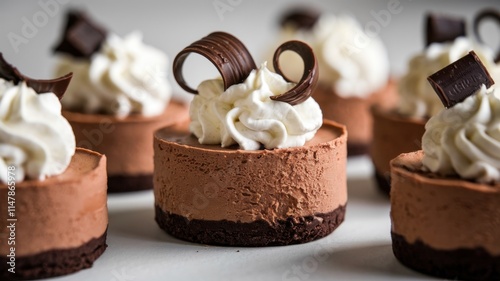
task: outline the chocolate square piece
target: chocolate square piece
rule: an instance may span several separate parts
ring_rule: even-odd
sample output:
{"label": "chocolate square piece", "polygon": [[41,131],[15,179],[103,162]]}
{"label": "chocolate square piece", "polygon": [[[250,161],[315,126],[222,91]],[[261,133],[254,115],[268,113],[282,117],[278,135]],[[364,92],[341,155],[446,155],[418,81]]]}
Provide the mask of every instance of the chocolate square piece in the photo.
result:
{"label": "chocolate square piece", "polygon": [[446,108],[452,107],[456,104],[461,102],[468,97],[473,94],[484,84],[488,88],[495,83],[494,82],[487,70],[473,50],[467,55],[465,56],[428,77],[429,82],[436,92]]}

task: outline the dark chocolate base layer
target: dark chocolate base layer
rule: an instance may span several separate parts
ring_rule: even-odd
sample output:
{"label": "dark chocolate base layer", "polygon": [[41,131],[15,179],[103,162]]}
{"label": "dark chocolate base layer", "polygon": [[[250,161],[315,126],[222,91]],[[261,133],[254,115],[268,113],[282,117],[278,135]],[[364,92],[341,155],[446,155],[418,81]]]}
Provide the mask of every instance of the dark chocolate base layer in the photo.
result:
{"label": "dark chocolate base layer", "polygon": [[408,243],[404,237],[395,233],[391,233],[393,251],[397,259],[406,266],[420,272],[441,278],[465,280],[500,280],[500,256],[492,256],[482,248],[470,249],[444,250],[437,250],[419,241],[413,244]]}
{"label": "dark chocolate base layer", "polygon": [[121,175],[116,175],[108,176],[108,193],[116,193],[129,192],[153,189],[153,174],[146,174],[144,175],[129,176]]}
{"label": "dark chocolate base layer", "polygon": [[0,280],[21,280],[46,278],[70,274],[92,266],[94,262],[105,250],[107,246],[106,241],[107,230],[102,236],[92,239],[86,243],[79,247],[68,249],[58,249],[46,251],[35,255],[16,257],[15,264],[15,273],[9,272],[8,258],[4,256],[0,257]]}
{"label": "dark chocolate base layer", "polygon": [[369,145],[365,144],[357,143],[349,143],[348,141],[347,146],[348,156],[356,156],[368,154],[369,150]]}
{"label": "dark chocolate base layer", "polygon": [[155,205],[155,218],[159,226],[168,233],[180,239],[198,243],[215,245],[236,246],[270,246],[287,245],[304,243],[318,239],[326,236],[332,232],[343,222],[345,214],[345,206],[341,206],[329,213],[296,218],[289,218],[285,220],[280,220],[273,226],[262,220],[249,223],[243,223],[224,220],[219,221],[191,220],[179,215],[166,212],[159,207]]}
{"label": "dark chocolate base layer", "polygon": [[385,175],[377,171],[376,170],[374,174],[375,176],[377,188],[384,194],[388,196],[390,196],[391,184],[391,179],[390,175]]}

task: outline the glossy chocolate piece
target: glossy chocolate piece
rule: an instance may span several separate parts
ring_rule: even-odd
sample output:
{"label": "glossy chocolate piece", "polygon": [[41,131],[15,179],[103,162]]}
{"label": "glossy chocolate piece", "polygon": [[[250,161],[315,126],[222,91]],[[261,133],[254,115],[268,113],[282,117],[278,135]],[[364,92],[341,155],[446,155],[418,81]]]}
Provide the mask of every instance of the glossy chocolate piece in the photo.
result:
{"label": "glossy chocolate piece", "polygon": [[468,97],[473,94],[484,84],[488,88],[495,83],[494,82],[487,70],[473,50],[467,55],[465,56],[428,77],[429,82],[436,92],[446,108],[450,108],[456,104],[461,102]]}
{"label": "glossy chocolate piece", "polygon": [[28,86],[32,88],[38,93],[42,93],[53,92],[60,100],[65,92],[67,88],[72,77],[72,73],[69,73],[61,77],[53,79],[48,80],[34,79],[24,75],[16,68],[4,60],[2,53],[0,53],[0,78],[11,81],[16,85],[21,81],[25,81]]}
{"label": "glossy chocolate piece", "polygon": [[56,52],[66,53],[74,57],[83,58],[88,58],[100,48],[106,36],[106,30],[89,19],[86,14],[80,11],[70,11],[67,15],[67,20],[62,40],[54,50]]}
{"label": "glossy chocolate piece", "polygon": [[[194,94],[198,94],[198,91],[187,85],[182,72],[184,62],[189,54],[194,53],[202,55],[215,65],[222,77],[224,84],[224,90],[227,90],[230,86],[244,82],[252,70],[256,69],[255,63],[251,55],[242,42],[232,35],[224,32],[214,32],[183,49],[174,59],[173,68],[174,77],[182,89]],[[278,62],[280,54],[285,51],[293,51],[300,55],[304,61],[304,73],[297,85],[285,93],[277,96],[271,96],[271,100],[286,102],[292,105],[298,104],[306,100],[311,94],[317,82],[318,78],[317,61],[311,48],[305,43],[298,41],[288,41],[281,45],[276,51],[274,55],[273,62],[278,74],[283,75]],[[288,82],[290,80],[285,77]]]}
{"label": "glossy chocolate piece", "polygon": [[[474,32],[476,37],[478,41],[484,44],[485,43],[479,31],[479,28],[482,22],[483,22],[487,19],[491,19],[495,21],[499,26],[500,24],[500,11],[493,9],[485,9],[478,13],[474,20]],[[495,61],[496,63],[500,62],[500,46],[496,53]]]}
{"label": "glossy chocolate piece", "polygon": [[181,51],[174,59],[173,68],[174,77],[179,85],[186,91],[198,95],[198,91],[187,85],[182,73],[182,68],[185,60],[190,53],[196,53],[202,55],[215,65],[221,75],[224,82],[224,90],[235,84],[242,83],[248,76],[253,69],[257,69],[255,63],[251,55],[242,42],[232,35],[224,32],[213,32],[207,36],[193,43]]}
{"label": "glossy chocolate piece", "polygon": [[313,51],[310,46],[303,42],[299,41],[288,41],[279,46],[275,52],[273,58],[273,65],[277,73],[284,77],[284,79],[290,82],[291,80],[284,75],[279,65],[279,58],[282,53],[286,51],[292,51],[300,55],[304,63],[304,72],[299,82],[291,89],[285,93],[277,96],[269,97],[273,100],[285,102],[294,105],[301,103],[308,99],[311,95],[318,81],[319,72],[318,71],[317,61]]}
{"label": "glossy chocolate piece", "polygon": [[465,21],[463,18],[447,16],[446,15],[428,14],[426,21],[426,47],[433,43],[438,43],[452,41],[456,38],[462,36],[466,36],[466,30]]}
{"label": "glossy chocolate piece", "polygon": [[304,7],[297,7],[290,10],[285,14],[283,16],[280,21],[281,26],[284,27],[290,25],[297,29],[301,29],[308,30],[312,29],[318,20],[320,16],[320,12],[316,10],[310,8]]}

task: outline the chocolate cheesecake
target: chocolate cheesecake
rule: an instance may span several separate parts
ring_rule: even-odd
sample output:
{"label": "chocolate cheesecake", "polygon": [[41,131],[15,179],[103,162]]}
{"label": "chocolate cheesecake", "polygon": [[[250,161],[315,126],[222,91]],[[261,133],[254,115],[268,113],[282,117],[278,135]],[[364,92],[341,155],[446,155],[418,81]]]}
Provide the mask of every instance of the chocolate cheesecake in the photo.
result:
{"label": "chocolate cheesecake", "polygon": [[347,134],[344,126],[325,120],[315,137],[303,146],[282,149],[247,151],[235,147],[223,148],[217,145],[203,145],[189,132],[187,125],[167,127],[156,132],[154,141],[155,157],[155,168],[154,185],[156,220],[162,229],[176,237],[189,241],[207,244],[239,246],[262,246],[295,244],[311,241],[328,235],[343,222],[347,200],[346,177],[346,144]]}
{"label": "chocolate cheesecake", "polygon": [[108,192],[125,192],[152,189],[153,157],[152,143],[154,131],[165,126],[184,121],[188,116],[187,106],[171,100],[172,92],[166,76],[168,65],[168,57],[161,51],[142,42],[142,33],[134,32],[122,38],[93,21],[85,12],[70,9],[67,14],[66,24],[59,43],[53,50],[60,55],[55,71],[57,73],[73,72],[73,79],[62,101],[63,113],[73,127],[77,145],[106,154],[108,161]]}
{"label": "chocolate cheesecake", "polygon": [[[0,275],[3,280],[19,280],[45,278],[72,273],[92,266],[93,262],[106,250],[106,232],[108,223],[106,185],[106,157],[93,151],[78,148],[65,172],[59,175],[50,177],[43,181],[33,180],[27,180],[15,184],[15,194],[9,194],[9,186],[0,182],[0,200],[8,203],[8,197],[15,198],[14,209],[8,208],[7,204],[2,204],[2,209],[0,215],[0,226],[6,237],[14,237],[15,244],[2,243],[0,249]],[[13,260],[15,267],[15,273],[8,271]],[[14,217],[7,217],[11,211],[14,215],[15,221],[9,220]],[[14,223],[13,229],[9,228]]]}
{"label": "chocolate cheesecake", "polygon": [[172,101],[161,115],[148,117],[136,114],[121,118],[110,115],[96,114],[89,114],[67,111],[63,111],[63,115],[70,123],[74,132],[77,146],[91,149],[106,155],[108,159],[107,163],[108,179],[108,192],[113,193],[152,189],[153,185],[153,134],[158,129],[188,119],[188,111],[185,105]]}
{"label": "chocolate cheesecake", "polygon": [[396,82],[391,79],[386,86],[370,95],[366,98],[350,97],[341,97],[334,91],[330,85],[319,84],[313,94],[313,96],[320,106],[324,116],[324,118],[345,124],[349,132],[348,149],[348,154],[352,156],[365,154],[369,152],[374,140],[373,135],[377,133],[373,126],[374,118],[370,112],[370,108],[374,106],[385,110],[389,110],[397,104],[398,98]]}
{"label": "chocolate cheesecake", "polygon": [[395,110],[388,110],[375,106],[371,108],[371,112],[373,119],[373,140],[370,149],[370,155],[374,168],[375,177],[378,188],[386,195],[390,195],[390,161],[402,153],[410,152],[421,149],[421,140],[425,130],[425,124],[426,120],[417,118],[411,118],[401,115]]}
{"label": "chocolate cheesecake", "polygon": [[[288,41],[277,47],[273,61],[275,73],[269,70],[264,62],[258,69],[250,54],[242,42],[232,35],[224,32],[213,32],[183,49],[174,59],[174,76],[181,87],[195,95],[190,108],[191,121],[161,129],[155,133],[154,146],[154,186],[156,221],[160,227],[173,236],[189,241],[206,244],[236,246],[267,246],[305,243],[328,235],[343,222],[347,200],[346,170],[347,136],[345,126],[322,118],[321,110],[311,95],[318,78],[317,61],[311,48],[301,41]],[[213,63],[219,71],[222,79],[205,80],[195,89],[188,86],[183,76],[182,66],[189,53],[198,53]],[[284,76],[279,64],[279,56],[286,51],[293,51],[303,59],[304,70],[300,82],[294,83]]]}
{"label": "chocolate cheesecake", "polygon": [[476,53],[472,51],[463,57],[428,77],[428,81],[445,107],[427,122],[422,140],[422,150],[401,155],[391,161],[391,230],[393,250],[396,257],[402,264],[421,272],[443,278],[466,280],[500,280],[500,174],[500,136],[498,132],[500,101],[499,95],[500,89],[494,86],[494,81]]}
{"label": "chocolate cheesecake", "polygon": [[423,152],[419,151],[400,155],[391,162],[392,173],[391,210],[393,251],[396,257],[404,264],[409,267],[422,272],[443,278],[467,280],[500,280],[500,209],[500,184],[486,185],[464,180],[456,177],[444,177],[428,172],[422,172],[422,164]]}

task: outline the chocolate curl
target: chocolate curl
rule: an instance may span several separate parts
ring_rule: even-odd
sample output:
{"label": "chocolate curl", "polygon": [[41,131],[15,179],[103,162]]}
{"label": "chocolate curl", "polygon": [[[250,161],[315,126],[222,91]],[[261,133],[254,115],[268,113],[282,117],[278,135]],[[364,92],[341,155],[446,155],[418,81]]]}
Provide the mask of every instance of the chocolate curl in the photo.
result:
{"label": "chocolate curl", "polygon": [[[495,20],[499,25],[500,23],[500,12],[496,10],[492,9],[486,9],[477,14],[474,20],[474,32],[476,37],[479,42],[485,44],[484,40],[483,39],[480,34],[479,30],[480,24],[485,21],[484,20],[489,18]],[[496,54],[495,61],[496,63],[500,62],[500,46]]]}
{"label": "chocolate curl", "polygon": [[16,68],[4,60],[2,52],[0,54],[0,78],[11,81],[16,85],[21,81],[25,81],[27,85],[32,88],[38,93],[43,93],[52,92],[60,99],[62,98],[67,88],[72,77],[72,73],[69,73],[61,77],[54,79],[46,80],[34,79],[24,75]]}
{"label": "chocolate curl", "polygon": [[317,61],[313,51],[306,43],[294,40],[283,43],[275,52],[273,58],[273,65],[277,73],[284,77],[285,81],[292,82],[283,73],[279,65],[279,58],[282,53],[286,51],[292,51],[300,55],[304,63],[304,72],[300,80],[296,86],[283,94],[276,96],[271,96],[271,100],[286,102],[292,105],[295,105],[303,102],[310,97],[318,81],[319,72],[318,71]]}
{"label": "chocolate curl", "polygon": [[66,53],[74,57],[83,58],[90,58],[92,54],[99,50],[106,37],[106,30],[92,21],[86,14],[80,11],[69,11],[67,15],[67,20],[63,36],[60,43],[53,49],[56,52]]}
{"label": "chocolate curl", "polygon": [[316,10],[306,7],[297,7],[291,10],[284,14],[280,21],[281,26],[284,27],[290,25],[297,29],[311,30],[314,26],[320,17],[320,13]]}
{"label": "chocolate curl", "polygon": [[222,77],[224,84],[224,91],[232,85],[242,83],[248,76],[252,70],[256,68],[255,62],[246,47],[235,37],[230,34],[223,32],[214,32],[193,43],[184,49],[175,57],[173,65],[173,71],[174,77],[182,89],[194,94],[198,94],[198,91],[188,86],[182,73],[182,68],[185,60],[190,53],[196,53],[202,55],[215,65]]}
{"label": "chocolate curl", "polygon": [[448,16],[432,14],[428,14],[426,21],[426,47],[433,43],[438,43],[452,41],[458,37],[466,35],[465,20],[462,18]]}
{"label": "chocolate curl", "polygon": [[429,82],[447,109],[462,101],[476,92],[483,84],[488,88],[495,83],[494,82],[487,70],[473,50],[469,54],[440,70],[427,78]]}

